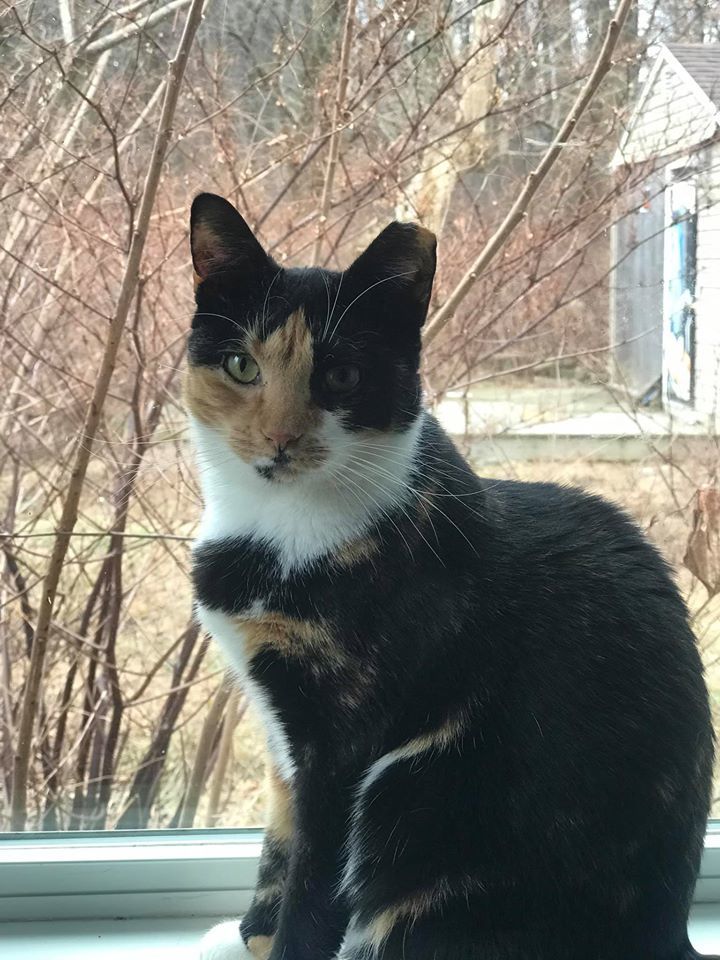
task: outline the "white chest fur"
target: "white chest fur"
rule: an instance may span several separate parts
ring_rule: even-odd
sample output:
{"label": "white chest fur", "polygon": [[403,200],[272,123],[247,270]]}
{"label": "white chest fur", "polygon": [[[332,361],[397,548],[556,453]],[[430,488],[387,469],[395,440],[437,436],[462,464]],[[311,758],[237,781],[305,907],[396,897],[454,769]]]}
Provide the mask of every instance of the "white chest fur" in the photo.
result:
{"label": "white chest fur", "polygon": [[[277,575],[281,580],[364,533],[374,519],[403,504],[412,491],[407,480],[412,469],[424,415],[403,433],[374,434],[371,439],[345,430],[334,416],[326,413],[320,437],[330,452],[326,466],[288,484],[271,483],[236,455],[219,432],[190,417],[190,427],[196,450],[205,506],[197,541],[199,545],[243,537],[274,548],[278,556]],[[282,777],[293,777],[294,765],[291,747],[283,723],[269,692],[253,680],[249,673],[242,627],[234,617],[199,603],[196,610],[201,623],[219,644],[237,678],[262,716],[272,757]],[[249,610],[243,611],[243,618],[263,615],[263,604],[257,600]]]}
{"label": "white chest fur", "polygon": [[199,543],[237,537],[249,537],[277,548],[282,575],[302,567],[362,534],[373,520],[404,501],[408,495],[408,476],[412,468],[423,416],[404,432],[375,435],[370,442],[345,430],[331,414],[326,414],[321,436],[331,453],[325,466],[287,484],[269,482],[233,452],[220,433],[191,417],[190,425],[197,456],[205,506],[198,537]]}

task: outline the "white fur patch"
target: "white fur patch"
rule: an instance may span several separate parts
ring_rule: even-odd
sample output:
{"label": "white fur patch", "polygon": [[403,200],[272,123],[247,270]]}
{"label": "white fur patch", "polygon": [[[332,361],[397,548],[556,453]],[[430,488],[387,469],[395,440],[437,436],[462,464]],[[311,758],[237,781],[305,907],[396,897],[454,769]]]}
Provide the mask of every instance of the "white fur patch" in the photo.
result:
{"label": "white fur patch", "polygon": [[[284,727],[275,710],[266,691],[249,676],[244,650],[242,631],[233,618],[218,610],[213,610],[199,603],[195,607],[199,622],[220,646],[238,682],[245,691],[259,714],[267,736],[268,748],[278,771],[284,779],[291,780],[294,773],[295,766]],[[243,616],[261,616],[264,610],[263,601],[256,600],[248,610],[243,612]]]}
{"label": "white fur patch", "polygon": [[358,925],[356,917],[352,916],[336,959],[338,960],[369,960],[375,952],[370,941],[370,935],[368,929]]}
{"label": "white fur patch", "polygon": [[254,466],[239,458],[219,432],[190,417],[190,427],[196,451],[205,506],[197,542],[219,541],[232,537],[246,536],[276,548],[280,554],[281,572],[284,576],[363,534],[371,522],[408,498],[408,477],[411,470],[424,417],[422,413],[411,427],[401,432],[354,432],[346,430],[336,415],[326,412],[318,436],[329,451],[328,462],[288,482],[276,482],[260,476]]}
{"label": "white fur patch", "polygon": [[357,787],[355,799],[351,816],[351,827],[348,845],[348,856],[339,889],[345,892],[350,892],[354,886],[360,857],[362,840],[358,834],[357,825],[365,795],[370,787],[390,766],[401,760],[415,757],[418,752],[416,745],[408,744],[399,747],[385,754],[371,764],[366,771]]}
{"label": "white fur patch", "polygon": [[372,785],[394,764],[404,760],[415,760],[419,757],[445,749],[451,745],[462,730],[465,722],[465,716],[461,713],[456,716],[447,718],[439,727],[415,738],[386,753],[369,765],[357,787],[351,815],[351,824],[347,847],[348,855],[340,885],[340,889],[347,892],[351,891],[356,882],[358,867],[363,840],[358,826],[366,794]]}
{"label": "white fur patch", "polygon": [[225,921],[211,928],[201,941],[199,960],[253,960],[252,955],[248,950],[243,941],[240,934],[240,919]]}

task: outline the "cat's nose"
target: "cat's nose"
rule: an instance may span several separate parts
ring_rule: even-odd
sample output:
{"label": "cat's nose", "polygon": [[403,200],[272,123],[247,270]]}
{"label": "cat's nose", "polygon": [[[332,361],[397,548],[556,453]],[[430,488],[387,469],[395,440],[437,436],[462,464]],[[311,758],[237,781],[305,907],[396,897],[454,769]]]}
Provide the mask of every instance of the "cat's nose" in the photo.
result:
{"label": "cat's nose", "polygon": [[266,438],[277,447],[278,451],[281,452],[291,443],[300,439],[301,434],[288,431],[286,430],[279,429],[264,432]]}

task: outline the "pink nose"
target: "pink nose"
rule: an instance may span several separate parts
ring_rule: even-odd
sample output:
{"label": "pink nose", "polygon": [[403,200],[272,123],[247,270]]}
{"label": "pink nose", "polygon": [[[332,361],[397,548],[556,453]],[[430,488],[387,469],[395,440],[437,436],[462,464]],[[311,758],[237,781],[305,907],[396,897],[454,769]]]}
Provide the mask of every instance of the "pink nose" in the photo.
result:
{"label": "pink nose", "polygon": [[276,445],[280,449],[286,448],[290,443],[299,439],[301,434],[289,432],[290,431],[279,429],[272,429],[274,430],[265,431],[266,438]]}

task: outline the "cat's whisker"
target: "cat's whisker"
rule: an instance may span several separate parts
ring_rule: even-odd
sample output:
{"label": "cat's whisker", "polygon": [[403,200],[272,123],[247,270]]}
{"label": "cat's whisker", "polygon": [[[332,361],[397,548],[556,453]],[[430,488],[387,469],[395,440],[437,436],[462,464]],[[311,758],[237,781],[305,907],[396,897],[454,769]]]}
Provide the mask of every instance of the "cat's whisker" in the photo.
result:
{"label": "cat's whisker", "polygon": [[268,304],[270,293],[275,282],[282,273],[282,268],[279,268],[273,277],[268,287],[266,292],[260,319],[261,333],[261,338],[265,340],[266,334],[266,327],[267,315],[266,311]]}
{"label": "cat's whisker", "polygon": [[[443,560],[427,539],[414,521],[405,504],[398,497],[393,502],[400,513],[405,516],[416,531],[444,567],[445,565]],[[343,467],[372,484],[377,488],[384,492],[385,488],[380,482],[369,476],[365,472],[354,469],[345,463]]]}
{"label": "cat's whisker", "polygon": [[[328,475],[332,480],[334,484],[338,484],[341,489],[345,492],[351,494],[361,507],[365,507],[365,502],[359,494],[347,485],[351,481],[349,477],[343,476],[339,470],[336,468],[329,471]],[[372,525],[377,529],[379,526],[379,521],[384,518],[392,521],[388,514],[388,509],[384,508],[372,522]]]}
{"label": "cat's whisker", "polygon": [[406,276],[412,275],[414,271],[403,272],[384,277],[363,289],[345,308],[339,317],[328,339],[332,340],[337,330],[340,323],[351,307],[362,297],[373,289],[381,284]]}
{"label": "cat's whisker", "polygon": [[345,275],[345,271],[342,271],[340,275],[338,286],[333,304],[328,314],[327,320],[322,333],[321,340],[326,339],[329,326],[332,321],[332,317],[334,313],[342,287]]}
{"label": "cat's whisker", "polygon": [[[458,531],[468,544],[476,555],[479,556],[475,547],[455,521],[436,504],[432,498],[408,483],[408,489],[412,491],[426,506],[428,517],[435,533],[437,540],[437,533],[429,516],[430,510],[434,509],[439,513]],[[378,465],[373,468],[380,470],[389,477],[396,476],[390,471]],[[359,458],[350,458],[359,465],[365,465],[373,467],[370,463]]]}
{"label": "cat's whisker", "polygon": [[[481,497],[504,482],[500,479],[484,481],[482,488],[477,490],[464,493],[447,493],[446,496],[459,499],[469,497]],[[427,460],[441,465],[445,468],[453,465],[448,463],[447,457],[440,457],[429,454],[424,448],[422,455],[422,460]],[[375,449],[385,452],[388,448],[382,444],[376,444],[363,440],[356,440],[356,445],[365,449]],[[463,480],[464,475],[458,466],[453,473],[440,471],[438,475],[449,480]],[[420,472],[424,466],[418,461],[412,466],[416,473]],[[427,479],[435,479],[435,474],[425,474]]]}
{"label": "cat's whisker", "polygon": [[[348,466],[344,465],[341,468],[343,479],[352,484],[355,488],[359,490],[375,504],[381,517],[385,517],[393,526],[405,544],[411,558],[414,562],[414,555],[409,543],[401,530],[390,514],[389,509],[384,507],[369,493],[363,489],[361,485],[345,474]],[[399,506],[394,501],[390,505]],[[357,474],[358,471],[351,471]]]}
{"label": "cat's whisker", "polygon": [[[460,502],[469,497],[476,496],[482,496],[483,492],[469,492],[465,494],[452,492],[443,481],[443,479],[450,481],[454,479],[451,474],[445,474],[436,471],[430,472],[418,464],[413,464],[413,475],[419,479],[426,481],[436,487],[438,487],[440,492],[434,492],[434,496],[441,498],[450,499]],[[481,511],[476,509],[467,503],[465,507],[469,512],[481,519],[485,516]],[[404,465],[404,461],[391,461],[388,457],[389,462],[395,462],[402,466]],[[496,484],[490,484],[485,489],[486,491],[492,489]]]}
{"label": "cat's whisker", "polygon": [[325,272],[321,272],[321,277],[326,293],[326,319],[324,329],[326,324],[327,325],[330,314],[330,291],[328,281]]}
{"label": "cat's whisker", "polygon": [[193,316],[203,316],[214,317],[225,320],[245,333],[245,327],[235,320],[227,315],[206,311],[196,311]]}
{"label": "cat's whisker", "polygon": [[[468,497],[482,497],[485,491],[492,489],[497,484],[491,483],[486,485],[483,489],[464,493],[450,492],[447,486],[441,482],[442,479],[451,480],[456,480],[461,476],[459,472],[455,475],[447,471],[437,471],[429,472],[420,461],[416,459],[412,468],[415,475],[436,484],[445,492],[438,495],[458,500]],[[373,449],[379,450],[381,459],[385,459],[389,462],[397,463],[403,468],[406,464],[406,460],[387,451],[386,447],[379,445]],[[443,466],[447,466],[447,459],[438,457],[427,457],[423,451],[423,459],[430,459]],[[367,453],[366,444],[362,441],[356,441],[356,448]],[[483,516],[478,511],[472,511],[478,516]]]}
{"label": "cat's whisker", "polygon": [[[332,468],[327,471],[326,476],[335,483],[336,482],[340,482],[341,479],[336,469]],[[349,490],[341,483],[342,488],[346,492],[354,492]],[[358,495],[353,493],[356,499],[362,504],[362,501],[360,501]]]}

